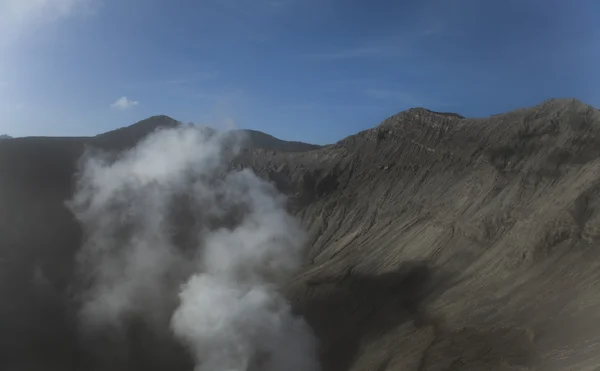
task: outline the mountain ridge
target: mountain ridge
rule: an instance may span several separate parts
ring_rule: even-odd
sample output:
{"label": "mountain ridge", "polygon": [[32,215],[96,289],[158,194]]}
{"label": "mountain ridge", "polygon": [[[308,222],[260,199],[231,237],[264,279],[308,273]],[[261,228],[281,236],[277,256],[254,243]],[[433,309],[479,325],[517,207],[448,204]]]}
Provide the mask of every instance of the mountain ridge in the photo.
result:
{"label": "mountain ridge", "polygon": [[[561,323],[588,323],[596,321],[590,312],[577,307],[572,300],[595,300],[598,290],[592,286],[582,289],[579,279],[598,282],[593,245],[600,241],[598,218],[600,159],[600,114],[591,106],[569,99],[551,101],[488,119],[461,119],[414,111],[393,116],[380,125],[344,139],[323,153],[319,166],[308,166],[309,155],[281,155],[276,159],[256,155],[245,163],[256,172],[280,184],[294,202],[297,213],[309,230],[312,266],[288,288],[325,344],[325,370],[367,370],[376,365],[385,369],[421,369],[508,370],[561,369],[584,370],[600,361],[594,356],[581,356],[583,343],[600,350],[600,344],[586,337],[600,332],[596,326],[584,335],[562,328]],[[569,307],[560,319],[552,319],[552,305]],[[397,301],[379,285],[391,285],[402,298]],[[578,267],[578,278],[566,273],[573,263]],[[355,313],[371,313],[359,326]],[[366,291],[355,291],[359,281]],[[561,343],[562,357],[554,353]],[[404,313],[397,319],[389,312]],[[349,361],[343,354],[356,354]],[[568,287],[579,287],[578,295]],[[513,303],[498,308],[499,302]],[[569,338],[560,339],[565,330]],[[537,296],[541,289],[547,297]],[[360,294],[371,299],[359,300]],[[568,301],[561,290],[572,298]]]}
{"label": "mountain ridge", "polygon": [[[366,130],[344,138],[329,146],[302,152],[267,150],[242,151],[230,166],[235,169],[248,169],[271,182],[287,197],[289,210],[300,220],[308,234],[308,265],[283,288],[296,313],[303,315],[319,339],[323,371],[412,370],[594,370],[600,362],[600,251],[596,248],[600,242],[600,111],[577,100],[560,99],[486,118],[463,118],[422,109],[405,110]],[[63,204],[72,194],[76,159],[89,141],[76,139],[65,141],[60,139],[13,140],[0,144],[0,183],[2,261],[10,262],[1,272],[0,295],[13,298],[0,309],[5,319],[0,332],[6,347],[0,351],[0,363],[18,368],[22,359],[35,359],[48,370],[91,369],[87,353],[81,349],[68,299],[73,278],[73,255],[83,240],[81,228]],[[147,349],[130,354],[131,359],[114,367],[120,370],[187,370],[184,356],[170,348],[170,341],[151,343],[134,328],[128,338],[114,340],[117,349]],[[53,291],[40,291],[30,283],[36,271],[42,268]]]}
{"label": "mountain ridge", "polygon": [[[120,148],[126,148],[132,146],[143,137],[159,129],[166,129],[186,125],[196,125],[192,124],[185,124],[166,115],[158,115],[150,117],[128,126],[97,135],[94,138],[108,145],[114,146],[116,145]],[[259,148],[267,150],[272,150],[294,152],[298,152],[312,150],[323,147],[318,145],[294,141],[289,141],[280,139],[266,133],[260,131],[247,129],[235,129],[230,131],[240,134],[243,145],[249,148]],[[218,130],[202,125],[201,129],[206,131],[210,135],[214,134]]]}

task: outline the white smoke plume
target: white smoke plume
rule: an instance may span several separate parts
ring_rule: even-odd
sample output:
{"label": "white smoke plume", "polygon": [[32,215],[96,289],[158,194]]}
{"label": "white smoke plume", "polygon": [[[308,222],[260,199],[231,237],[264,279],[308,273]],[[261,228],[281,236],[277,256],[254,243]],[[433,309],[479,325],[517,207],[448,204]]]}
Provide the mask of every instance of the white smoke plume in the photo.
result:
{"label": "white smoke plume", "polygon": [[[82,299],[81,320],[86,329],[122,328],[131,317],[141,318],[152,327],[169,331],[194,354],[197,371],[242,371],[258,369],[266,371],[318,371],[313,335],[304,320],[293,315],[289,304],[278,290],[297,270],[303,262],[304,234],[296,220],[286,212],[283,198],[272,185],[262,180],[249,170],[227,171],[228,164],[235,152],[239,139],[225,133],[209,134],[191,126],[156,132],[116,159],[97,154],[86,156],[81,163],[77,191],[70,203],[71,208],[84,227],[86,240],[78,259],[80,270],[87,283]],[[186,228],[187,238],[177,239]]]}

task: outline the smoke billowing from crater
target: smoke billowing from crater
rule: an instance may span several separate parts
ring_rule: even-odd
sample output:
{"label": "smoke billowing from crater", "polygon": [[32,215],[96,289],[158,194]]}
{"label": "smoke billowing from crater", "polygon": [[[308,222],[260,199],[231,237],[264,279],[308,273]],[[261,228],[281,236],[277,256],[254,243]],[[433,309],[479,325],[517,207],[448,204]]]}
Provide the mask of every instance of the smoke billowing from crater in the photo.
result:
{"label": "smoke billowing from crater", "polygon": [[84,332],[125,332],[131,318],[142,322],[156,333],[171,334],[189,350],[195,359],[196,369],[204,371],[244,370],[318,370],[314,338],[304,320],[291,314],[290,305],[278,291],[279,287],[295,273],[303,261],[304,234],[297,221],[285,211],[285,200],[274,187],[247,170],[227,172],[228,161],[235,155],[240,139],[228,134],[208,134],[190,126],[156,132],[116,159],[102,154],[88,154],[82,159],[77,191],[69,205],[84,227],[86,239],[77,260],[82,283],[80,322]]}

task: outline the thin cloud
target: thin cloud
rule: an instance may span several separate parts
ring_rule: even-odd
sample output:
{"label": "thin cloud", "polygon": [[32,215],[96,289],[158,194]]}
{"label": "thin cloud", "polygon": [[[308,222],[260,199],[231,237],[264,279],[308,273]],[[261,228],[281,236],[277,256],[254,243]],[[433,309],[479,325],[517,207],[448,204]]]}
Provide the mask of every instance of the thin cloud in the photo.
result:
{"label": "thin cloud", "polygon": [[219,73],[215,71],[209,71],[205,72],[196,72],[175,76],[167,76],[163,78],[130,81],[122,83],[121,87],[127,90],[129,89],[156,88],[162,89],[166,87],[192,88],[198,85],[218,78]]}
{"label": "thin cloud", "polygon": [[159,82],[169,85],[183,85],[196,84],[217,78],[218,74],[215,72],[199,72],[197,73],[193,73],[187,76],[162,80]]}
{"label": "thin cloud", "polygon": [[446,25],[440,22],[436,23],[431,25],[431,26],[420,31],[420,37],[424,38],[427,37],[436,35],[441,33],[446,29]]}
{"label": "thin cloud", "polygon": [[84,16],[93,14],[102,5],[101,0],[0,0],[0,45],[7,46],[11,44],[24,34],[31,32],[39,26],[51,23],[77,15]]}
{"label": "thin cloud", "polygon": [[368,40],[362,44],[346,48],[332,50],[320,53],[310,53],[305,56],[316,59],[327,60],[364,59],[373,59],[396,58],[413,55],[414,47],[427,38],[436,36],[445,30],[446,26],[443,22],[436,20],[432,22],[424,22],[426,26],[401,33],[401,34],[382,40]]}
{"label": "thin cloud", "polygon": [[188,84],[193,81],[192,79],[180,78],[175,78],[173,79],[169,79],[159,82],[162,83],[163,83],[167,85],[184,85]]}
{"label": "thin cloud", "polygon": [[236,12],[238,14],[242,14],[246,16],[251,15],[255,16],[258,15],[274,15],[278,14],[282,11],[289,9],[298,2],[294,0],[218,0],[218,5],[223,8]]}
{"label": "thin cloud", "polygon": [[110,105],[111,108],[121,110],[126,110],[134,107],[139,105],[139,101],[136,101],[130,100],[125,96],[120,98]]}
{"label": "thin cloud", "polygon": [[274,10],[283,10],[283,8],[290,5],[291,1],[289,0],[271,0],[266,2],[266,4]]}

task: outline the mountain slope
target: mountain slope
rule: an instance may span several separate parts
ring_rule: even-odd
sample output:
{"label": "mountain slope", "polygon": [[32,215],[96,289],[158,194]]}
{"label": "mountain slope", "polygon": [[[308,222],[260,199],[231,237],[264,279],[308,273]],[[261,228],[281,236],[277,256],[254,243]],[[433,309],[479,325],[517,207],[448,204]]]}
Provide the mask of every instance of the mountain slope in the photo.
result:
{"label": "mountain slope", "polygon": [[326,370],[402,369],[407,370],[460,370],[503,369],[587,370],[600,363],[599,321],[600,265],[600,114],[596,109],[574,100],[551,100],[533,108],[514,111],[487,119],[464,119],[420,109],[408,110],[390,118],[377,127],[342,140],[330,148],[304,154],[257,155],[240,161],[275,181],[293,197],[293,204],[310,232],[312,266],[289,287],[289,295],[296,300],[299,311],[306,314],[324,343],[323,356]]}
{"label": "mountain slope", "polygon": [[153,116],[129,126],[121,128],[98,135],[93,138],[95,142],[104,147],[109,147],[118,149],[122,149],[130,147],[134,145],[142,138],[158,129],[174,128],[182,124],[169,116],[160,115],[158,116]]}
{"label": "mountain slope", "polygon": [[[94,139],[95,144],[105,147],[120,149],[131,147],[142,138],[158,129],[173,128],[184,124],[168,116],[153,116],[127,127],[122,128],[98,135]],[[308,151],[320,148],[321,146],[300,142],[282,140],[262,132],[253,130],[241,129],[235,131],[243,140],[244,145],[249,149],[258,149],[271,150],[287,152],[301,152]],[[203,127],[210,135],[216,132],[213,128]]]}
{"label": "mountain slope", "polygon": [[287,152],[302,152],[309,151],[321,148],[321,146],[295,141],[287,141],[281,140],[270,135],[259,131],[243,129],[245,130],[238,130],[246,139],[251,144],[251,148],[259,148],[276,151]]}
{"label": "mountain slope", "polygon": [[[600,112],[576,100],[550,100],[540,105],[482,119],[473,119],[416,108],[392,116],[376,127],[341,140],[333,145],[305,152],[287,152],[259,149],[243,151],[232,166],[245,167],[274,182],[289,198],[289,206],[308,230],[310,265],[284,288],[296,311],[305,316],[319,338],[322,363],[326,371],[377,370],[595,370],[600,361],[600,249]],[[8,141],[0,146],[2,240],[0,294],[7,299],[1,309],[0,336],[0,365],[17,368],[69,370],[92,369],[78,339],[76,319],[67,304],[73,279],[73,255],[82,242],[81,229],[62,204],[71,194],[75,159],[94,138],[27,138]],[[165,343],[153,343],[135,331],[127,341],[135,350],[125,370],[189,369],[185,356]],[[51,289],[41,291],[30,278],[42,270]],[[104,143],[120,143],[118,138]]]}

